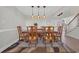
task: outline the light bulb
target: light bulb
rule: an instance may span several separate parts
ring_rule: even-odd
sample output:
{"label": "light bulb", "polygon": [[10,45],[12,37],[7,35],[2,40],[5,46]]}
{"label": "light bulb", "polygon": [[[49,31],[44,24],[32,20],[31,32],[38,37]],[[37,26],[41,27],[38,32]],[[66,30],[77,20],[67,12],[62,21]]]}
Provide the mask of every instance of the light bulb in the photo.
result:
{"label": "light bulb", "polygon": [[38,20],[40,17],[41,16],[38,16]]}
{"label": "light bulb", "polygon": [[31,17],[34,18],[34,16]]}
{"label": "light bulb", "polygon": [[45,18],[46,18],[46,16],[42,16]]}

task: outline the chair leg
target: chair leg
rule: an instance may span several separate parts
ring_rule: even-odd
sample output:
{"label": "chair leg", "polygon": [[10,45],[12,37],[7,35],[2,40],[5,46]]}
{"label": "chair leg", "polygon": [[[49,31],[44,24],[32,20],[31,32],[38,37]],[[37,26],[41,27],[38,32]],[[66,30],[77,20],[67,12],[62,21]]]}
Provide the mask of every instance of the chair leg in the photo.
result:
{"label": "chair leg", "polygon": [[38,44],[38,38],[36,43]]}
{"label": "chair leg", "polygon": [[62,43],[61,37],[60,35],[60,40]]}
{"label": "chair leg", "polygon": [[29,41],[29,47],[30,49],[30,44],[31,44]]}
{"label": "chair leg", "polygon": [[28,46],[30,49],[30,44]]}
{"label": "chair leg", "polygon": [[43,42],[45,45],[45,40],[43,38]]}
{"label": "chair leg", "polygon": [[46,41],[45,43],[45,49],[46,47]]}
{"label": "chair leg", "polygon": [[52,48],[52,39],[50,42]]}
{"label": "chair leg", "polygon": [[43,44],[45,44],[43,39],[42,43],[43,41]]}
{"label": "chair leg", "polygon": [[54,36],[54,41],[55,43],[56,36]]}
{"label": "chair leg", "polygon": [[45,47],[46,49],[46,45],[45,43]]}
{"label": "chair leg", "polygon": [[59,39],[59,37],[55,37],[55,41],[53,42],[57,42]]}
{"label": "chair leg", "polygon": [[34,44],[35,44],[35,48],[36,47],[37,41],[37,39]]}
{"label": "chair leg", "polygon": [[53,47],[53,43],[51,43],[51,47]]}

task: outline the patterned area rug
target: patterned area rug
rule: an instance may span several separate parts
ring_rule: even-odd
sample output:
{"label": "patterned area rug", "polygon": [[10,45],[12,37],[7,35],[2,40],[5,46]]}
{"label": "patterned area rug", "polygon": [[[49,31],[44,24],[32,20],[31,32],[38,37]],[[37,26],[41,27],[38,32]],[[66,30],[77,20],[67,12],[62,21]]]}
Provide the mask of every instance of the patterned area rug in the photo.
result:
{"label": "patterned area rug", "polygon": [[43,47],[35,47],[37,48],[31,47],[33,48],[26,48],[20,52],[23,53],[57,53],[64,52],[62,53],[67,52],[65,50],[63,51],[63,48],[61,51],[60,48],[56,47],[51,48],[53,47],[45,47],[47,48]]}
{"label": "patterned area rug", "polygon": [[17,44],[14,46],[9,47],[9,48],[2,52],[5,53],[67,53],[66,49],[60,44],[59,46],[55,46],[58,44],[54,44],[53,47],[49,46],[48,45],[45,49],[45,46],[39,45],[41,46],[34,47],[30,47],[30,48],[23,45],[28,45],[23,42],[22,41],[19,45]]}
{"label": "patterned area rug", "polygon": [[30,52],[32,53],[46,53],[47,51],[45,47],[39,47],[34,50]]}
{"label": "patterned area rug", "polygon": [[31,53],[66,53],[66,50],[62,47],[52,47],[54,48],[50,47],[46,47],[48,48],[43,47],[40,47],[36,48],[36,49],[31,51]]}

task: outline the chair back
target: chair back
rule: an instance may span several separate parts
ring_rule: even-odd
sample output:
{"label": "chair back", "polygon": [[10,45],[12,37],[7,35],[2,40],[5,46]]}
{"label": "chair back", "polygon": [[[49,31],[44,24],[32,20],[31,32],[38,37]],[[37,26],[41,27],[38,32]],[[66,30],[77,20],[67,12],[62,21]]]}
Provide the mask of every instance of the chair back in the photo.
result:
{"label": "chair back", "polygon": [[58,26],[58,33],[61,34],[62,34],[63,28],[63,26]]}
{"label": "chair back", "polygon": [[37,27],[35,26],[29,26],[28,29],[29,35],[28,35],[30,40],[36,40],[38,35],[37,34]]}
{"label": "chair back", "polygon": [[48,40],[49,41],[54,39],[54,35],[53,30],[54,32],[54,27],[52,26],[45,26],[47,27],[43,27],[44,32],[44,36],[43,34],[45,40]]}
{"label": "chair back", "polygon": [[22,29],[21,26],[17,26],[17,29],[19,34],[22,33]]}
{"label": "chair back", "polygon": [[29,32],[37,32],[37,27],[35,26],[29,26],[28,29]]}
{"label": "chair back", "polygon": [[54,31],[54,27],[52,26],[47,26],[43,27],[43,30],[46,32],[53,32]]}

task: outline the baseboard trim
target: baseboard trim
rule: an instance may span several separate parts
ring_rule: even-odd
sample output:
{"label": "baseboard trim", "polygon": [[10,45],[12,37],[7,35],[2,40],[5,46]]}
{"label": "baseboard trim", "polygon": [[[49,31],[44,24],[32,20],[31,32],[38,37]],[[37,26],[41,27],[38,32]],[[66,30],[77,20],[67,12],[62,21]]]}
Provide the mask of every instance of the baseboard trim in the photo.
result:
{"label": "baseboard trim", "polygon": [[19,39],[16,40],[5,46],[0,49],[0,53],[12,45],[17,42],[18,42]]}
{"label": "baseboard trim", "polygon": [[64,43],[63,45],[66,50],[70,53],[76,53],[76,51],[75,51],[66,44]]}
{"label": "baseboard trim", "polygon": [[13,29],[1,29],[0,32],[4,32],[9,31],[18,30],[15,28],[11,28]]}

